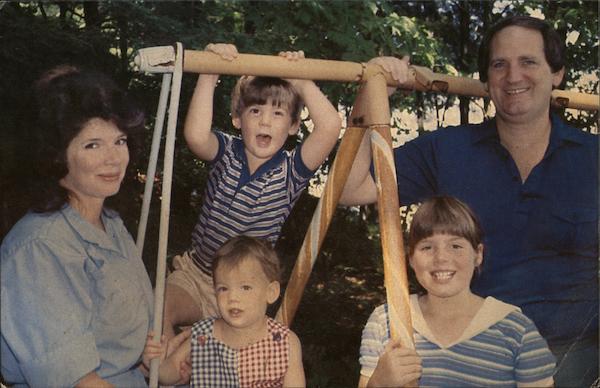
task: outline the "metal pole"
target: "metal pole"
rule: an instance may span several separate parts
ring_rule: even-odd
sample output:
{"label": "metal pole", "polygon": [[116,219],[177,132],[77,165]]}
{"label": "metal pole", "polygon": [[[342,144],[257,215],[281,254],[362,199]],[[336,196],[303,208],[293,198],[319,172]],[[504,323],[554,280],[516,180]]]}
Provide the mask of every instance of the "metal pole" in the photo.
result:
{"label": "metal pole", "polygon": [[[181,88],[183,56],[183,47],[181,43],[177,43],[176,58],[171,91],[164,160],[161,211],[160,218],[159,241],[156,276],[153,330],[155,334],[154,340],[160,342],[162,331],[162,325],[164,302],[164,297],[166,270],[166,262],[168,239],[171,195],[175,139],[180,93]],[[154,388],[158,387],[158,371],[160,360],[157,358],[151,361],[150,376],[150,387]]]}

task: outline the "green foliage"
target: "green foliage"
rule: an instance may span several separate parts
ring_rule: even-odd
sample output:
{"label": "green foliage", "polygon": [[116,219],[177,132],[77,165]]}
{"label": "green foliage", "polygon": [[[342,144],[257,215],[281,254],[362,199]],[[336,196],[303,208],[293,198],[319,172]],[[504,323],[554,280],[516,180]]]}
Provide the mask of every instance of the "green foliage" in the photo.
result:
{"label": "green foliage", "polygon": [[[186,48],[200,50],[211,42],[233,42],[242,53],[274,54],[283,50],[304,50],[306,57],[361,62],[379,55],[411,56],[411,63],[429,67],[438,72],[470,76],[476,72],[476,52],[481,35],[490,24],[506,14],[539,10],[566,36],[577,30],[579,37],[567,46],[568,64],[567,85],[597,94],[598,80],[580,87],[577,83],[584,73],[598,74],[597,3],[587,1],[557,2],[519,1],[511,2],[467,1],[305,1],[196,1],[0,2],[0,95],[1,122],[0,143],[2,193],[0,235],[4,235],[27,208],[28,178],[32,157],[27,135],[32,114],[28,88],[42,71],[61,63],[70,63],[99,69],[110,74],[131,92],[144,106],[148,116],[148,134],[142,159],[132,162],[133,176],[126,181],[116,204],[134,236],[141,203],[142,186],[150,147],[151,132],[162,77],[134,72],[133,57],[138,48],[183,43]],[[379,231],[376,210],[372,207],[338,209],[323,245],[293,325],[302,340],[308,385],[322,387],[355,386],[358,376],[358,349],[362,327],[371,311],[384,297]],[[169,255],[176,254],[187,248],[200,206],[207,173],[206,164],[193,159],[179,132],[177,136],[169,244]],[[289,273],[295,261],[316,204],[316,199],[304,193],[287,223],[277,248]],[[429,108],[448,106],[457,98],[422,93],[396,94],[391,99],[392,106],[414,112],[422,119]],[[157,246],[161,169],[160,164],[150,216],[144,258],[152,279]],[[229,112],[230,93],[236,77],[223,77],[215,95],[214,125],[224,130],[232,131]],[[357,85],[321,81],[322,90],[341,107],[350,107],[354,100]],[[185,74],[180,105],[179,131],[195,84],[196,75]],[[577,115],[565,111],[565,116],[584,128],[597,128],[597,112]],[[300,138],[308,133],[303,125]],[[322,170],[328,171],[329,161]]]}

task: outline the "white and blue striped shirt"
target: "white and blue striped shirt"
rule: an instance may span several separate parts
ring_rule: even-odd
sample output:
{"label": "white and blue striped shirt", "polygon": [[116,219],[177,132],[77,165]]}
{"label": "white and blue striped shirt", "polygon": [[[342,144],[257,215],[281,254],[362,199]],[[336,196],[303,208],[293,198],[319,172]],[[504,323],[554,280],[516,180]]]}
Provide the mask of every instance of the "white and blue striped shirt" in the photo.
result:
{"label": "white and blue striped shirt", "polygon": [[201,211],[192,235],[192,246],[189,253],[198,267],[207,275],[211,275],[211,266],[215,252],[230,238],[240,235],[245,235],[265,239],[274,244],[280,235],[281,230],[295,203],[315,172],[308,169],[300,157],[301,144],[291,151],[280,150],[268,161],[258,168],[254,174],[250,175],[243,142],[240,138],[215,131],[219,142],[219,151],[210,167],[207,186]]}
{"label": "white and blue striped shirt", "polygon": [[[446,346],[438,344],[429,329],[419,308],[417,295],[411,295],[410,299],[415,345],[417,353],[422,359],[422,374],[418,385],[424,387],[456,387],[473,386],[514,387],[522,383],[530,384],[535,383],[544,386],[552,385],[552,378],[555,367],[555,359],[531,320],[521,313],[519,308],[502,302],[490,297],[486,298],[480,310],[458,340]],[[374,310],[363,330],[360,352],[361,375],[369,377],[373,374],[380,356],[390,338],[389,321],[386,305],[381,305]]]}

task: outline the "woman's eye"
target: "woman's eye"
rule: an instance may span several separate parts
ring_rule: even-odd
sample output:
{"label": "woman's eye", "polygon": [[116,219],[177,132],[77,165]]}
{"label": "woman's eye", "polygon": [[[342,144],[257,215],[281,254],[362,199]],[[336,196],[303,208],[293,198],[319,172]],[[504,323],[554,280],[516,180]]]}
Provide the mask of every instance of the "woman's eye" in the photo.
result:
{"label": "woman's eye", "polygon": [[89,143],[84,146],[85,149],[97,149],[99,146],[99,144],[94,142],[95,143]]}
{"label": "woman's eye", "polygon": [[128,143],[128,139],[126,138],[121,138],[117,140],[116,145],[126,145]]}

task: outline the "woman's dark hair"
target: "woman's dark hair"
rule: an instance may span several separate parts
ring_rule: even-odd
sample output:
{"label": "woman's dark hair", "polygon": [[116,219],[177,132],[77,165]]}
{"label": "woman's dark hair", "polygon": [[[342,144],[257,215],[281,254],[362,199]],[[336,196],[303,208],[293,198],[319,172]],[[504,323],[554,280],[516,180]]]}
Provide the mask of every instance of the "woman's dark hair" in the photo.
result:
{"label": "woman's dark hair", "polygon": [[139,145],[139,136],[142,132],[144,124],[144,113],[116,83],[104,74],[93,71],[86,71],[70,65],[61,65],[44,73],[34,85],[35,107],[37,114],[32,131],[37,150],[37,182],[39,186],[35,191],[32,209],[37,212],[48,212],[60,209],[68,200],[68,191],[58,183],[68,174],[66,151],[72,139],[76,137],[90,119],[97,118],[113,122],[128,138],[128,146],[131,158],[136,156]]}
{"label": "woman's dark hair", "polygon": [[[486,33],[479,47],[478,66],[479,74],[481,82],[487,82],[488,78],[488,70],[491,52],[491,42],[496,33],[509,26],[516,26],[539,31],[543,38],[545,58],[554,74],[565,66],[565,45],[564,41],[556,31],[546,22],[540,19],[528,16],[513,16],[501,20],[490,28]],[[527,44],[527,42],[522,42],[522,44]]]}

